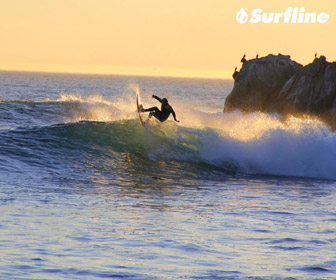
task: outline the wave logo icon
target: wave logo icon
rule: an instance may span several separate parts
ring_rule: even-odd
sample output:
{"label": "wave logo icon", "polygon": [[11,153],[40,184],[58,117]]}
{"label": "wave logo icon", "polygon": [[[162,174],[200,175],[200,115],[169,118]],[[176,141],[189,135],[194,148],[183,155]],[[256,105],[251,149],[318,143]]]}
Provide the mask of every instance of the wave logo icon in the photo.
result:
{"label": "wave logo icon", "polygon": [[[254,24],[262,22],[267,24],[272,23],[286,23],[284,24],[293,23],[300,23],[298,24],[307,23],[324,23],[328,22],[329,18],[328,13],[324,13],[306,12],[305,7],[288,7],[285,11],[281,12],[263,12],[263,10],[259,8],[252,10],[250,14],[250,18],[249,22]],[[236,15],[236,19],[238,23],[243,24],[247,22],[249,18],[249,16],[245,10],[241,8]]]}
{"label": "wave logo icon", "polygon": [[242,24],[246,23],[248,19],[248,15],[244,9],[242,7],[237,14],[236,17],[237,22],[241,24]]}

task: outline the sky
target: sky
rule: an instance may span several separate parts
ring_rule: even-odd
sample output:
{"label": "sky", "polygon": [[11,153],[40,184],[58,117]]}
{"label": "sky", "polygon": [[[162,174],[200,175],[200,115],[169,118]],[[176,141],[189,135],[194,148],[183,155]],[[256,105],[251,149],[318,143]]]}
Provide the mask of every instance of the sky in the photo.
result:
{"label": "sky", "polygon": [[[265,0],[127,0],[0,0],[0,70],[11,70],[136,75],[220,78],[230,78],[235,67],[241,68],[240,59],[245,52],[248,59],[254,58],[258,52],[259,57],[279,53],[290,55],[296,61],[302,64],[310,63],[314,58],[314,54],[325,55],[328,61],[336,61],[336,0],[285,0],[281,1]],[[249,15],[253,9],[260,8],[264,12],[284,12],[289,7],[304,7],[306,12],[328,13],[330,19],[325,23],[251,23],[239,24],[235,16],[242,7]]]}

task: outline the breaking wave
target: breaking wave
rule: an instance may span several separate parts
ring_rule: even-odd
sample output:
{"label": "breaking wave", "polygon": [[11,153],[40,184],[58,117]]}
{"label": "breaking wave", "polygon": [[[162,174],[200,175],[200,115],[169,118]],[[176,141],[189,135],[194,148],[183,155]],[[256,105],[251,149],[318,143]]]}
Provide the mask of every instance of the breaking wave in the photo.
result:
{"label": "breaking wave", "polygon": [[116,101],[109,101],[98,95],[85,98],[71,94],[62,94],[59,99],[38,102],[28,101],[6,101],[0,104],[0,113],[7,116],[6,126],[0,127],[0,153],[5,163],[14,160],[26,161],[30,164],[42,164],[52,167],[66,161],[80,161],[89,153],[89,160],[97,161],[101,158],[119,158],[126,154],[146,162],[176,162],[186,164],[190,170],[196,165],[204,165],[231,172],[331,179],[336,179],[336,134],[323,123],[310,119],[289,118],[284,124],[278,116],[260,113],[244,114],[237,112],[225,114],[219,111],[206,112],[201,108],[187,108],[182,104],[173,104],[181,123],[178,125],[171,121],[160,123],[151,121],[145,128],[139,123],[133,96],[128,96]]}

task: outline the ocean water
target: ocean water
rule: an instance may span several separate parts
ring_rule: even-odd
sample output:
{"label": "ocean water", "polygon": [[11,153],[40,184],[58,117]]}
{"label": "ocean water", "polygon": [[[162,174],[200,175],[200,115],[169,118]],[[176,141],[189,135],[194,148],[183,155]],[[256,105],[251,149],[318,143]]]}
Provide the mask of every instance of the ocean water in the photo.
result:
{"label": "ocean water", "polygon": [[[229,80],[214,80],[7,72],[0,72],[0,235],[0,279],[274,279],[336,279],[336,133],[316,120],[291,118],[283,124],[279,116],[259,113],[243,114],[238,111],[228,114],[222,112],[225,99],[234,84]],[[135,105],[135,91],[140,91],[144,107],[159,105],[150,95],[167,97],[181,122],[177,124],[170,120],[162,124],[152,122],[145,127],[140,124]]]}

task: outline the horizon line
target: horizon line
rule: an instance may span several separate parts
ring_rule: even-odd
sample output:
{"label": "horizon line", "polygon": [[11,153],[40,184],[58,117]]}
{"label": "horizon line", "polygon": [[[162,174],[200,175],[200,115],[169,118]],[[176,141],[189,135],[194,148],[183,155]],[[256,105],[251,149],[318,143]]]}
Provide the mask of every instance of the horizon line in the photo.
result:
{"label": "horizon line", "polygon": [[192,79],[217,80],[234,80],[231,78],[212,76],[197,76],[179,75],[175,75],[153,74],[145,74],[147,73],[142,74],[128,73],[130,74],[122,73],[115,73],[83,72],[67,71],[39,70],[29,70],[9,69],[0,69],[0,72],[9,72],[16,73],[14,72],[20,73],[18,72],[25,73],[39,73],[60,74],[81,75],[86,75],[107,76],[111,76],[132,77],[146,77],[159,78]]}

